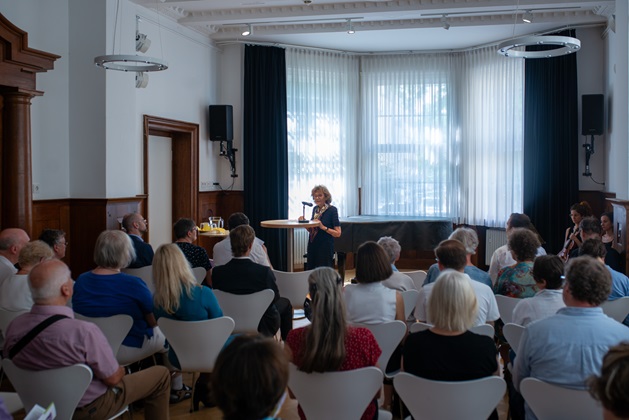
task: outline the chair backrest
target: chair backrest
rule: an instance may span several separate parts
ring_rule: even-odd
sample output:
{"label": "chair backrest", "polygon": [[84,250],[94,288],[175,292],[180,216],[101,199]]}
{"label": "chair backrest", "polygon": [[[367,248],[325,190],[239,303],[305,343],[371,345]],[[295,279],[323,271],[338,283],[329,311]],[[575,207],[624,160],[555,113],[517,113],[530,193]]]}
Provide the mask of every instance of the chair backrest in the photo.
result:
{"label": "chair backrest", "polygon": [[204,280],[207,274],[207,270],[203,267],[194,267],[196,268],[192,268],[192,271],[196,280],[198,284],[201,284]]}
{"label": "chair backrest", "polygon": [[115,357],[122,342],[127,335],[131,328],[133,323],[133,319],[130,315],[124,314],[120,314],[107,317],[89,317],[76,313],[75,314],[75,318],[96,324],[102,331],[113,351]]}
{"label": "chair backrest", "polygon": [[368,367],[352,370],[337,372],[315,373],[307,373],[299,371],[296,366],[291,363],[289,367],[289,381],[288,386],[296,397],[308,420],[351,419],[360,419],[362,415],[382,385],[383,375],[379,368],[373,367]]}
{"label": "chair backrest", "polygon": [[419,292],[418,290],[408,290],[403,292],[402,291],[402,296],[404,304],[405,319],[408,319],[412,312],[414,310],[418,300]]}
{"label": "chair backrest", "polygon": [[122,272],[131,275],[141,278],[146,284],[153,295],[155,291],[155,285],[153,280],[152,269],[152,265],[139,268],[126,268],[122,269]]}
{"label": "chair backrest", "polygon": [[508,323],[503,326],[502,332],[505,338],[509,344],[511,348],[517,353],[522,335],[526,327],[516,324],[512,323]]}
{"label": "chair backrest", "polygon": [[506,382],[501,377],[493,376],[469,381],[451,382],[429,380],[403,372],[394,377],[393,381],[394,387],[414,418],[419,419],[437,420],[446,419],[487,419],[505,394]]}
{"label": "chair backrest", "polygon": [[495,331],[493,326],[488,324],[483,324],[481,325],[472,327],[468,330],[476,334],[480,335],[484,335],[489,337],[493,339]]}
{"label": "chair backrest", "polygon": [[234,332],[257,332],[258,326],[263,315],[274,299],[274,293],[272,289],[267,289],[250,294],[239,295],[225,292],[220,290],[214,289],[213,291],[225,316],[231,317],[235,323]]}
{"label": "chair backrest", "polygon": [[10,359],[3,359],[2,364],[7,376],[17,392],[27,413],[37,404],[43,407],[47,407],[54,402],[58,420],[70,420],[77,406],[84,394],[92,379],[92,371],[86,364],[77,364],[61,368],[36,371],[22,369],[14,365]]}
{"label": "chair backrest", "polygon": [[410,333],[414,333],[426,330],[432,327],[432,325],[430,324],[425,323],[421,322],[416,322],[410,325],[409,331]]}
{"label": "chair backrest", "polygon": [[309,275],[313,270],[298,272],[287,272],[272,270],[275,276],[277,286],[281,297],[288,298],[294,310],[295,309],[303,309],[305,299],[309,291],[308,280]]}
{"label": "chair backrest", "polygon": [[230,335],[234,331],[235,322],[231,317],[223,317],[200,321],[186,321],[174,320],[162,317],[158,319],[158,325],[176,354],[183,372],[212,372],[217,357]]}
{"label": "chair backrest", "polygon": [[497,295],[495,296],[500,316],[500,317],[505,324],[512,322],[513,316],[513,311],[515,307],[521,300],[521,299],[509,297],[502,295]]}
{"label": "chair backrest", "polygon": [[392,354],[400,343],[406,332],[407,327],[405,323],[398,320],[369,325],[367,324],[352,324],[355,326],[369,329],[378,343],[381,350],[381,355],[378,360],[378,364],[382,372],[386,374],[385,370]]}
{"label": "chair backrest", "polygon": [[18,316],[24,313],[29,312],[27,311],[9,311],[1,309],[0,310],[0,331],[4,335],[5,332],[10,322]]}
{"label": "chair backrest", "polygon": [[556,419],[583,419],[594,420],[603,419],[603,411],[601,405],[591,396],[587,390],[577,390],[565,388],[547,383],[537,379],[528,377],[522,380],[520,384],[520,392],[530,408],[539,420]]}
{"label": "chair backrest", "polygon": [[421,270],[417,270],[415,271],[407,271],[403,273],[407,275],[408,275],[413,281],[417,290],[420,290],[427,275],[426,271]]}
{"label": "chair backrest", "polygon": [[23,404],[21,400],[16,392],[0,392],[0,399],[3,401],[8,413],[12,414],[24,408]]}
{"label": "chair backrest", "polygon": [[603,302],[600,306],[605,314],[610,317],[617,321],[622,323],[629,314],[629,296],[625,296],[615,300]]}

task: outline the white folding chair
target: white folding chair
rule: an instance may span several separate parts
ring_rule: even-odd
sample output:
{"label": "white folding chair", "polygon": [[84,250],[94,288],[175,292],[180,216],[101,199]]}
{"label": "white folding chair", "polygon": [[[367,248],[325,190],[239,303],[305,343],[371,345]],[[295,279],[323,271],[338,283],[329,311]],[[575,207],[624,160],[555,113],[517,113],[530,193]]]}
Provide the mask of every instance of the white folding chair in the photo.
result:
{"label": "white folding chair", "polygon": [[539,420],[570,419],[596,420],[603,419],[603,413],[601,405],[593,398],[587,390],[578,390],[565,388],[547,383],[538,379],[529,377],[522,380],[520,384],[520,392],[530,408]]}
{"label": "white folding chair", "polygon": [[401,292],[404,304],[405,319],[408,319],[412,312],[414,310],[418,300],[419,292],[418,290],[406,290],[408,291]]}
{"label": "white folding chair", "polygon": [[417,290],[420,290],[427,275],[427,272],[423,270],[417,270],[415,271],[408,271],[402,272],[405,274],[409,276],[413,281]]}
{"label": "white folding chair", "polygon": [[480,335],[484,335],[489,337],[493,339],[494,337],[495,331],[493,326],[488,324],[483,324],[481,325],[472,327],[468,330],[476,334]]}
{"label": "white folding chair", "polygon": [[280,296],[289,299],[294,311],[294,318],[304,318],[303,310],[305,298],[309,292],[308,277],[313,270],[298,272],[287,272],[272,270],[275,276],[276,282]]}
{"label": "white folding chair", "polygon": [[242,333],[243,332],[257,332],[260,321],[265,312],[274,299],[274,293],[272,289],[267,289],[250,294],[239,295],[225,292],[220,290],[214,289],[213,291],[225,316],[231,317],[235,323],[234,332]]}
{"label": "white folding chair", "polygon": [[124,273],[135,276],[140,278],[144,281],[151,292],[151,294],[155,294],[155,287],[153,279],[152,269],[152,265],[139,268],[125,268],[121,270]]}
{"label": "white folding chair", "polygon": [[509,297],[502,295],[495,295],[496,300],[500,316],[504,324],[511,323],[513,318],[513,311],[515,307],[521,300],[521,299]]}
{"label": "white folding chair", "polygon": [[[310,420],[348,419],[360,419],[362,415],[375,396],[382,384],[383,376],[382,372],[377,367],[368,367],[352,370],[336,372],[314,373],[306,373],[299,370],[292,362],[289,366],[289,389],[293,392],[306,416]],[[380,409],[379,414],[380,419],[391,419],[391,414]]]}
{"label": "white folding chair", "polygon": [[192,271],[196,280],[198,284],[200,284],[204,281],[207,274],[207,270],[203,267],[194,267],[196,268],[192,268]]}
{"label": "white folding chair", "polygon": [[114,355],[117,355],[120,346],[130,330],[133,324],[133,319],[130,315],[124,314],[120,314],[107,317],[89,317],[76,313],[75,314],[75,318],[96,324],[100,328],[111,347]]}
{"label": "white folding chair", "polygon": [[7,328],[11,321],[20,315],[25,313],[29,311],[9,311],[2,309],[0,309],[0,331],[4,335],[5,332]]}
{"label": "white folding chair", "polygon": [[410,326],[409,331],[410,333],[414,333],[426,330],[432,327],[432,325],[427,323],[419,322],[415,322],[417,323],[414,323]]}
{"label": "white folding chair", "polygon": [[430,380],[403,372],[394,377],[393,381],[395,389],[408,409],[413,418],[418,419],[438,420],[447,419],[487,419],[499,402],[505,396],[506,382],[501,377],[493,376],[475,380],[454,382],[436,381]]}
{"label": "white folding chair", "polygon": [[406,332],[407,327],[405,323],[398,320],[386,322],[379,324],[352,324],[353,326],[366,328],[371,331],[381,350],[381,355],[378,360],[378,364],[384,375],[386,375],[386,367],[392,354],[400,343]]}
{"label": "white folding chair", "polygon": [[600,305],[603,311],[607,316],[612,318],[619,322],[623,322],[629,313],[629,296],[625,296],[611,301],[605,301]]}
{"label": "white folding chair", "polygon": [[0,392],[0,399],[3,401],[6,408],[9,413],[12,414],[24,408],[24,406],[19,396],[16,392]]}
{"label": "white folding chair", "polygon": [[[235,323],[232,318],[225,316],[209,320],[197,321],[186,321],[174,320],[162,317],[158,319],[158,325],[166,337],[170,345],[176,354],[183,372],[193,372],[193,396],[197,377],[199,372],[212,372],[217,357],[230,335],[234,329]],[[191,413],[193,410],[193,402],[191,398]]]}
{"label": "white folding chair", "polygon": [[63,368],[35,371],[18,368],[10,359],[3,359],[2,364],[7,376],[17,392],[27,413],[37,404],[43,407],[47,407],[54,402],[58,420],[70,420],[77,406],[84,394],[92,379],[92,371],[86,364],[77,364]]}
{"label": "white folding chair", "polygon": [[517,352],[522,335],[526,327],[516,324],[512,323],[508,323],[503,326],[502,332],[505,338],[514,352]]}

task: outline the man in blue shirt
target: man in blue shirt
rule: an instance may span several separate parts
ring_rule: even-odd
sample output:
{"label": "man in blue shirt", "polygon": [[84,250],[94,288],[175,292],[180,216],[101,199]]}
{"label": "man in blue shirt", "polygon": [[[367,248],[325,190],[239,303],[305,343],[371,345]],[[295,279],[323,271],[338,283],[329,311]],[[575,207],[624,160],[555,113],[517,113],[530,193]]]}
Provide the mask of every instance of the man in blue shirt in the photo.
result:
{"label": "man in blue shirt", "polygon": [[[530,324],[523,333],[513,369],[513,383],[517,391],[524,378],[533,377],[549,383],[573,389],[587,389],[586,381],[589,376],[600,373],[603,357],[611,347],[629,339],[629,328],[604,315],[599,305],[607,299],[611,290],[611,275],[605,266],[590,256],[582,256],[570,260],[567,266],[563,297],[566,307],[559,310],[557,314]],[[527,404],[525,407],[527,419],[537,419]]]}

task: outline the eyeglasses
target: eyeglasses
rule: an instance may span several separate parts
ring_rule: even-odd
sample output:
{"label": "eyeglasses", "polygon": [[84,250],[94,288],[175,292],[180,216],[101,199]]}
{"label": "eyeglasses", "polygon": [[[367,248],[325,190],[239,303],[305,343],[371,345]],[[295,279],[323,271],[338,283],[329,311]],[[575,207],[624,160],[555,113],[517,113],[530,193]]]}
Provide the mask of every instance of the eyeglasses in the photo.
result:
{"label": "eyeglasses", "polygon": [[66,246],[66,248],[69,244],[69,242],[65,241],[67,242],[56,242],[56,244]]}

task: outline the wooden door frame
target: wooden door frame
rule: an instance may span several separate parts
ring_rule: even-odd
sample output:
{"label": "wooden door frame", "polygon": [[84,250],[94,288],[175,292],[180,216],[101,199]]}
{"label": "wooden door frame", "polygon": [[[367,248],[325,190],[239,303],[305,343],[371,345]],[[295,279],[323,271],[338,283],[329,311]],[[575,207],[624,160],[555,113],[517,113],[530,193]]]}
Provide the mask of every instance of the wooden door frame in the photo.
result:
{"label": "wooden door frame", "polygon": [[149,218],[149,181],[148,172],[149,168],[148,157],[149,135],[172,138],[172,223],[182,217],[193,219],[197,224],[198,220],[199,146],[199,124],[173,120],[159,117],[144,115],[143,124],[143,155],[144,193],[147,198],[146,217]]}

